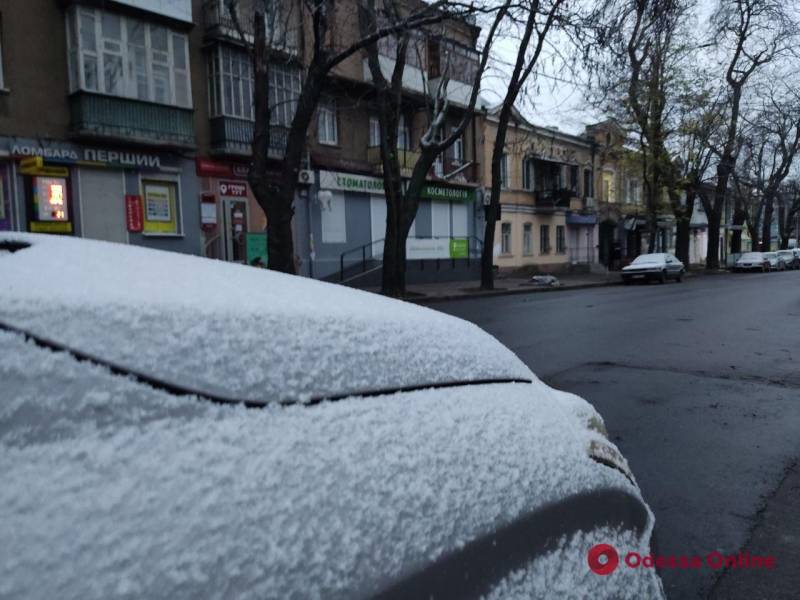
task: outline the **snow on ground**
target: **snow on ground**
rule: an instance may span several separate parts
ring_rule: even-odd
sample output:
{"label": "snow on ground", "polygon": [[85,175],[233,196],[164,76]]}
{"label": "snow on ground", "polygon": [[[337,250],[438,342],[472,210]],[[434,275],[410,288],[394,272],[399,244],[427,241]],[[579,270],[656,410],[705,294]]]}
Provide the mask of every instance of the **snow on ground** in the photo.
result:
{"label": "snow on ground", "polygon": [[39,348],[15,334],[0,331],[0,474],[0,597],[51,598],[281,598],[352,598],[369,596],[391,580],[485,532],[555,499],[596,487],[615,487],[639,494],[621,474],[590,461],[585,450],[591,435],[584,427],[587,405],[540,384],[496,384],[432,390],[303,406],[256,409],[217,406],[190,398],[175,398],[66,355]]}
{"label": "snow on ground", "polygon": [[336,285],[208,259],[117,244],[64,237],[3,233],[0,239],[31,241],[32,247],[12,253],[0,253],[0,320],[136,370],[144,371],[182,385],[251,400],[304,400],[313,397],[337,395],[359,390],[382,389],[465,379],[504,378],[535,379],[532,373],[512,352],[473,324],[428,309]]}

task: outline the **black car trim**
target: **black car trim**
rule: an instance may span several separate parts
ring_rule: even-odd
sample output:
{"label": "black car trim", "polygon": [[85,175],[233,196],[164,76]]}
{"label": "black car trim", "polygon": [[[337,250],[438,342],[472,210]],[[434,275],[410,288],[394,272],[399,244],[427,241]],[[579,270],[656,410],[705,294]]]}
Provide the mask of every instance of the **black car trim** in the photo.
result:
{"label": "black car trim", "polygon": [[[394,583],[372,597],[381,600],[401,600],[412,598],[458,599],[463,600],[477,599],[491,592],[492,587],[509,574],[524,567],[538,556],[554,550],[560,537],[581,532],[591,532],[602,526],[621,526],[635,531],[638,538],[644,533],[648,520],[648,511],[641,500],[629,492],[619,489],[603,489],[577,495],[538,510],[473,541]],[[609,542],[598,537],[596,543]],[[619,548],[620,553],[629,550]],[[588,564],[584,563],[588,573]]]}
{"label": "black car trim", "polygon": [[21,335],[41,347],[68,354],[82,362],[87,362],[107,368],[112,374],[128,377],[162,391],[178,396],[193,396],[216,404],[231,405],[240,405],[250,408],[261,408],[271,405],[293,405],[312,406],[327,401],[336,401],[352,397],[370,397],[395,393],[410,392],[426,389],[488,384],[515,383],[532,384],[533,380],[521,378],[487,378],[426,383],[403,386],[351,391],[345,393],[315,396],[306,401],[292,400],[269,401],[265,400],[251,400],[232,397],[223,393],[200,389],[169,381],[113,362],[12,325],[0,321],[0,329]]}

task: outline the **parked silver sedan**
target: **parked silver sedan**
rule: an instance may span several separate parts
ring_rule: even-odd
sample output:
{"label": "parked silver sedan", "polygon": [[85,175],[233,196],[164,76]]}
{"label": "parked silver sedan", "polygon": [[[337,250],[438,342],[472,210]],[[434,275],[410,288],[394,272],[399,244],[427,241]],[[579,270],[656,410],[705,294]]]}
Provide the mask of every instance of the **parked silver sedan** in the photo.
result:
{"label": "parked silver sedan", "polygon": [[765,253],[759,252],[745,252],[738,258],[734,264],[733,270],[738,272],[741,271],[750,271],[755,270],[763,272],[769,271],[771,267],[770,261],[765,257]]}
{"label": "parked silver sedan", "polygon": [[669,279],[673,279],[680,282],[685,272],[685,265],[673,255],[668,253],[652,253],[638,256],[631,264],[623,268],[622,273],[623,282],[627,285],[637,280],[643,281],[654,280],[664,283]]}
{"label": "parked silver sedan", "polygon": [[784,260],[786,268],[791,269],[800,269],[800,251],[792,249],[778,250],[777,253],[778,257]]}
{"label": "parked silver sedan", "polygon": [[781,271],[785,270],[787,265],[783,258],[776,252],[767,252],[763,254],[770,264],[770,270]]}

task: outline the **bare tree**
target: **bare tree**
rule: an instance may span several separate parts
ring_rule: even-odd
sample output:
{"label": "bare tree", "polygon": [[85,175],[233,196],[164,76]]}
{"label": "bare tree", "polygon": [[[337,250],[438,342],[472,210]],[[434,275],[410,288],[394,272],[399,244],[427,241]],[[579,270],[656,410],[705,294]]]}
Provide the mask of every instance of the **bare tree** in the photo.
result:
{"label": "bare tree", "polygon": [[494,287],[493,255],[495,228],[500,212],[500,197],[502,182],[502,162],[505,151],[505,144],[508,127],[513,115],[513,109],[519,95],[539,61],[548,34],[563,16],[562,10],[566,0],[532,0],[527,4],[523,5],[524,25],[513,68],[507,82],[507,88],[498,117],[495,140],[492,153],[490,199],[487,207],[481,262],[481,289],[490,289]]}
{"label": "bare tree", "polygon": [[[243,41],[250,48],[254,72],[254,135],[252,145],[252,160],[248,177],[255,198],[267,216],[269,268],[289,273],[296,271],[292,230],[293,204],[306,146],[306,137],[322,93],[327,76],[337,65],[384,37],[417,29],[449,18],[450,13],[444,9],[449,0],[437,0],[430,4],[419,3],[403,17],[353,40],[343,40],[331,34],[338,10],[349,10],[356,19],[363,7],[357,0],[225,0],[225,6]],[[269,66],[282,57],[280,45],[275,44],[275,33],[288,24],[287,19],[293,14],[299,26],[300,42],[310,54],[304,62],[301,89],[293,107],[294,113],[289,126],[277,181],[269,172],[270,131],[275,107],[271,105],[269,93]]]}
{"label": "bare tree", "polygon": [[779,192],[778,201],[778,227],[780,242],[780,249],[786,249],[789,247],[789,240],[794,235],[796,240],[800,234],[800,180],[796,179],[792,179],[784,182]]}
{"label": "bare tree", "polygon": [[[459,139],[470,122],[479,91],[481,78],[487,64],[489,53],[497,28],[508,10],[509,1],[492,11],[495,15],[483,48],[479,65],[474,77],[470,97],[457,126],[447,133],[445,126],[449,108],[448,89],[450,78],[450,59],[445,55],[445,66],[432,97],[427,99],[429,114],[427,127],[419,142],[420,155],[413,167],[409,180],[403,183],[400,160],[397,150],[397,134],[403,99],[403,77],[409,52],[415,50],[410,44],[411,32],[405,30],[396,34],[394,62],[390,79],[386,78],[380,64],[378,43],[373,44],[366,49],[370,72],[376,89],[376,101],[380,132],[380,150],[387,210],[386,230],[383,253],[382,293],[392,296],[405,295],[406,243],[409,231],[417,212],[421,194],[431,167],[439,156]],[[381,17],[391,23],[403,20],[400,6],[391,0],[384,2],[382,16],[378,11],[374,0],[368,0],[361,27],[364,37],[380,29]],[[463,14],[454,13],[454,17],[463,18]]]}
{"label": "bare tree", "polygon": [[[719,245],[721,218],[730,179],[736,165],[743,95],[748,84],[759,70],[790,52],[797,33],[797,28],[785,3],[780,0],[720,0],[712,20],[715,42],[727,57],[723,62],[725,82],[728,94],[726,131],[717,150],[716,183],[713,197],[703,201],[708,218],[708,243],[706,269],[719,269]],[[745,217],[743,210],[738,205],[734,211],[734,225],[741,225]]]}

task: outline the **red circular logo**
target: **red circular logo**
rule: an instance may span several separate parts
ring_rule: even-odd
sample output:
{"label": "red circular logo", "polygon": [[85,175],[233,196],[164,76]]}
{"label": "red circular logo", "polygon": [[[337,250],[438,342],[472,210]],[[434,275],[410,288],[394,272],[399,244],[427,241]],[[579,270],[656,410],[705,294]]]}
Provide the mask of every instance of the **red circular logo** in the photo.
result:
{"label": "red circular logo", "polygon": [[619,557],[617,552],[614,547],[608,544],[597,544],[590,549],[588,553],[588,564],[590,569],[595,573],[599,575],[609,575],[615,570],[619,563]]}

